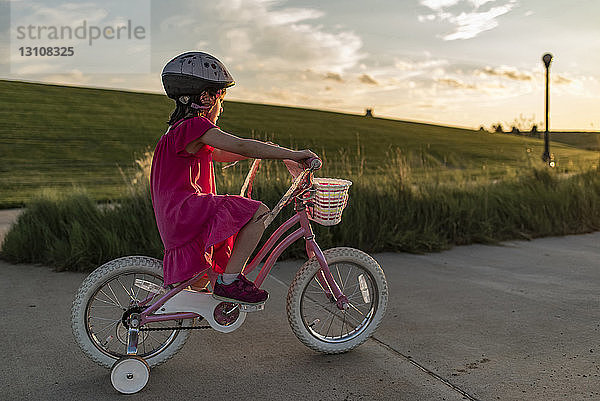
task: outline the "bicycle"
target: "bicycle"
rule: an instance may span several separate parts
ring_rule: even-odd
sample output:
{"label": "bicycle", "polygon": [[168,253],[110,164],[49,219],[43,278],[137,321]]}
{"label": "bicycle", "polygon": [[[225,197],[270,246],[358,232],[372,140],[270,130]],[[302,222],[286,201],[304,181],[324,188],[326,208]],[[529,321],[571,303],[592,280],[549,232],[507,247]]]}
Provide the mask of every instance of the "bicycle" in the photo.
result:
{"label": "bicycle", "polygon": [[[176,286],[163,286],[162,261],[147,256],[127,256],[107,262],[92,272],[82,283],[73,302],[71,322],[76,341],[86,355],[100,365],[111,369],[111,382],[116,390],[124,394],[132,394],[142,390],[148,382],[150,369],[170,359],[183,347],[192,329],[213,329],[227,334],[242,326],[247,313],[263,310],[265,304],[255,305],[224,302],[215,299],[210,291],[197,291],[186,288],[206,274],[206,270]],[[347,352],[359,346],[371,336],[382,321],[388,301],[388,287],[383,270],[371,256],[357,249],[341,247],[321,251],[315,240],[310,221],[325,225],[339,224],[348,196],[349,181],[314,177],[314,172],[322,167],[320,159],[311,159],[309,166],[300,173],[272,211],[262,217],[266,228],[286,205],[294,203],[295,214],[275,230],[253,259],[244,269],[244,274],[249,274],[267,257],[254,282],[259,289],[282,251],[304,236],[308,259],[297,272],[289,288],[286,303],[288,320],[293,332],[302,343],[318,352],[332,354]],[[260,162],[256,159],[245,180],[241,193],[250,196],[253,180]],[[281,236],[298,223],[299,227],[276,245]],[[198,326],[204,320],[209,326]],[[213,280],[216,274],[209,272]]]}

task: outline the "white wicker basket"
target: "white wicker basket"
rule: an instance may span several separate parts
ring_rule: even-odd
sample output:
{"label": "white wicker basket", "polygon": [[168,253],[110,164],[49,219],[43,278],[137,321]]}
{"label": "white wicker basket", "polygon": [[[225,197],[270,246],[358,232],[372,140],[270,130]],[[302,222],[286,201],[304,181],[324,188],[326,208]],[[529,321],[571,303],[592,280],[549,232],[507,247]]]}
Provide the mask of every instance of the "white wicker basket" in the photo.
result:
{"label": "white wicker basket", "polygon": [[347,204],[348,198],[348,189],[353,183],[349,180],[330,178],[314,178],[314,186],[316,190],[316,195],[314,201],[314,205],[311,212],[311,220],[326,226],[336,225],[341,221],[342,213]]}

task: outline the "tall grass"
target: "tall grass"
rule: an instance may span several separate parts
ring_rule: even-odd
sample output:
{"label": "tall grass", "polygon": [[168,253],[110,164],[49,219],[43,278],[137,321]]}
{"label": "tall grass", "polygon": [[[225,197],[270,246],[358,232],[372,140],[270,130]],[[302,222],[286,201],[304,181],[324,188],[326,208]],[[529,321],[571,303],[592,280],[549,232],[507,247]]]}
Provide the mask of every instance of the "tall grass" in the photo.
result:
{"label": "tall grass", "polygon": [[[455,245],[475,243],[494,243],[501,240],[581,233],[600,229],[600,174],[597,168],[568,175],[545,169],[534,168],[522,171],[506,168],[504,174],[474,175],[460,168],[461,160],[439,160],[422,154],[393,149],[388,153],[386,163],[377,167],[366,166],[358,148],[356,153],[340,152],[325,157],[325,166],[319,176],[347,178],[354,182],[350,190],[350,199],[341,224],[331,227],[313,226],[321,248],[343,245],[356,247],[369,252],[393,251],[422,252],[443,250]],[[138,172],[129,178],[129,194],[117,203],[98,206],[83,192],[70,195],[46,195],[30,202],[6,236],[2,248],[2,258],[12,262],[42,263],[63,270],[87,271],[110,259],[129,254],[143,254],[162,258],[162,245],[156,228],[148,187],[148,175],[151,157],[150,152],[138,162]],[[282,163],[264,160],[254,185],[253,197],[273,207],[290,183],[290,178]],[[237,194],[248,167],[246,161],[226,170],[217,169],[216,179],[219,192]],[[297,242],[284,256],[303,257],[303,244]],[[288,207],[268,230],[273,230],[294,212]]]}
{"label": "tall grass", "polygon": [[2,258],[15,263],[38,263],[54,267],[58,270],[87,271],[99,264],[117,257],[129,254],[143,254],[159,257],[162,251],[162,246],[153,216],[152,206],[146,192],[140,191],[124,199],[117,205],[103,205],[99,207],[88,194],[83,192],[64,195],[49,193],[30,202],[24,212],[20,214],[15,224],[5,237],[2,248]]}

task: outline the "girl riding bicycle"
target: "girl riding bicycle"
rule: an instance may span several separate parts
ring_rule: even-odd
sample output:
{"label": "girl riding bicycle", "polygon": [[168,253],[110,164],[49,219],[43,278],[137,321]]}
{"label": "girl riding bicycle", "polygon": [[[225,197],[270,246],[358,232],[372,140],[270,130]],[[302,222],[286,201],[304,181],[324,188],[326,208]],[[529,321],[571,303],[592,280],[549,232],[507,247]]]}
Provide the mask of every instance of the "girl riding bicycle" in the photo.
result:
{"label": "girl riding bicycle", "polygon": [[253,304],[263,303],[268,297],[267,292],[259,289],[241,273],[265,230],[261,217],[270,210],[260,202],[239,196],[217,195],[212,161],[232,162],[249,158],[272,159],[289,159],[298,162],[317,156],[309,150],[296,151],[255,140],[240,138],[220,130],[215,124],[222,110],[222,104],[227,88],[234,85],[234,80],[221,62],[209,54],[198,52],[186,52],[169,61],[162,72],[163,85],[168,97],[174,99],[176,106],[168,122],[169,128],[159,141],[154,152],[151,175],[151,193],[158,228],[165,248],[164,263],[164,285],[179,283],[189,279],[204,270],[210,269],[219,274],[213,288],[213,296],[223,300]]}

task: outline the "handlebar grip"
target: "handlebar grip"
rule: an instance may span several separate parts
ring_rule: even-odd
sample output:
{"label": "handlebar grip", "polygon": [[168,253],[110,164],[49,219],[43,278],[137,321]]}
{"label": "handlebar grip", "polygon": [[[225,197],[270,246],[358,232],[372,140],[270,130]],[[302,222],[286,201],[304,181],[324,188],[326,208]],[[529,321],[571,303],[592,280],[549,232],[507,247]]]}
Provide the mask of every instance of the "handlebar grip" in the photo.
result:
{"label": "handlebar grip", "polygon": [[310,169],[313,170],[318,170],[322,168],[322,161],[318,158],[315,157],[308,160],[307,159],[307,163]]}

